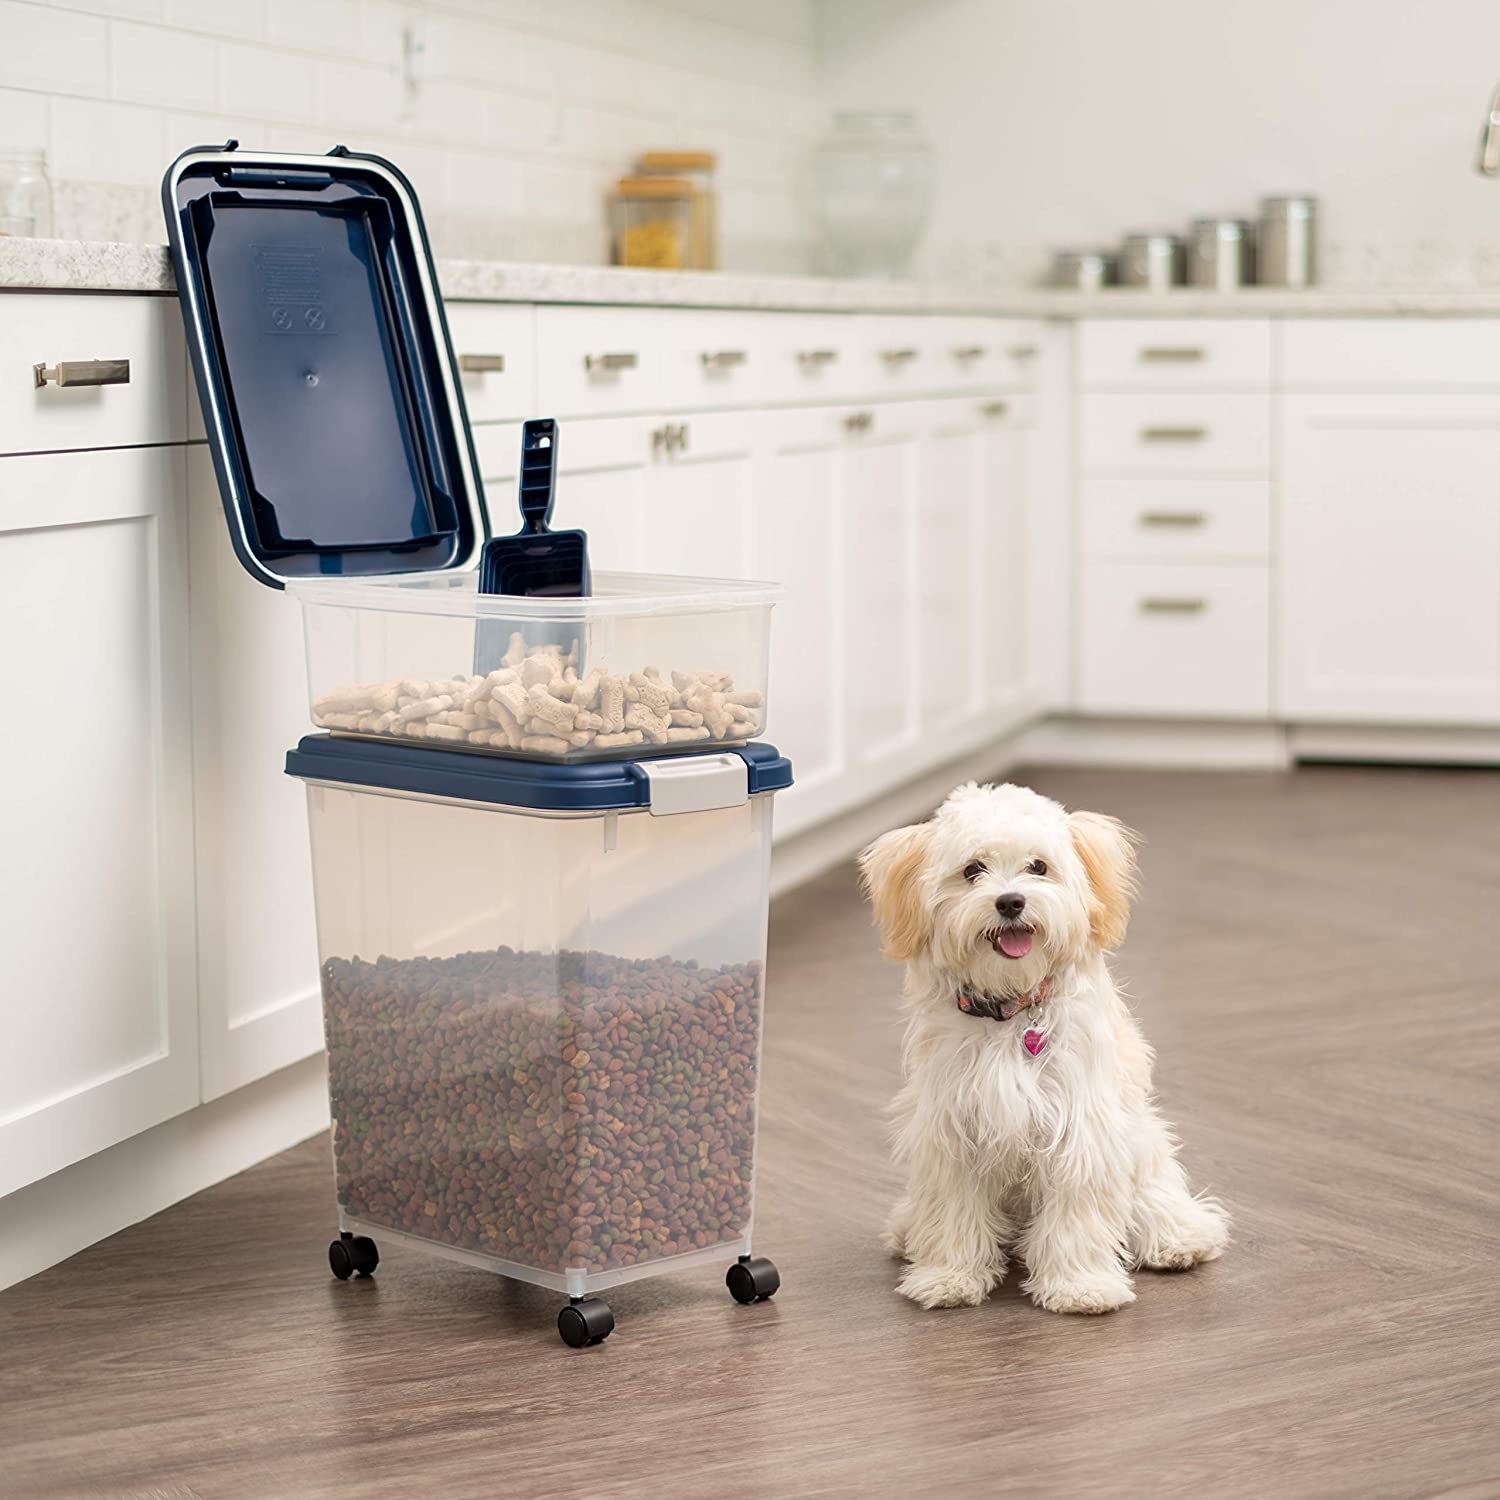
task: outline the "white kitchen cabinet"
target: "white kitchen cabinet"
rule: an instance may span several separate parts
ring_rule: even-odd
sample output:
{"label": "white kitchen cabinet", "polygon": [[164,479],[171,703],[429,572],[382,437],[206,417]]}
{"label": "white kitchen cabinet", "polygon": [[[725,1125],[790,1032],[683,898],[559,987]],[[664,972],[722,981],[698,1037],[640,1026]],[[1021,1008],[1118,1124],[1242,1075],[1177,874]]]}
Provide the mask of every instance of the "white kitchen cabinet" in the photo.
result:
{"label": "white kitchen cabinet", "polygon": [[5,856],[0,866],[0,901],[6,956],[4,1043],[0,1047],[0,1196],[154,1125],[197,1103],[199,1070],[194,958],[184,454],[165,447],[0,458],[0,654],[14,707],[8,732],[0,740],[0,783],[6,787]]}
{"label": "white kitchen cabinet", "polygon": [[642,485],[643,566],[650,571],[714,578],[747,578],[753,576],[754,472],[753,452],[754,428],[743,413],[704,412],[651,420],[653,463]]}
{"label": "white kitchen cabinet", "polygon": [[1288,719],[1467,725],[1500,721],[1500,395],[1337,395],[1291,395],[1284,399],[1279,519],[1280,671],[1277,708]]}
{"label": "white kitchen cabinet", "polygon": [[978,521],[974,552],[982,564],[978,584],[978,672],[981,684],[981,707],[985,725],[1001,733],[1013,727],[1017,715],[1040,696],[1039,654],[1031,549],[1037,530],[1032,508],[1061,501],[1045,489],[1036,460],[1034,399],[989,397],[968,404],[976,424]]}

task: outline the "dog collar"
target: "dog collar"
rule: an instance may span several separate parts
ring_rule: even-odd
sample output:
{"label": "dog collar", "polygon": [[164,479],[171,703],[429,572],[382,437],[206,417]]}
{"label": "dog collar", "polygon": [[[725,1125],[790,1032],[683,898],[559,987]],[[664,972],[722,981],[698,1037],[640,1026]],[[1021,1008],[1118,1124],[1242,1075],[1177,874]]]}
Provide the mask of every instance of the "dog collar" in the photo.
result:
{"label": "dog collar", "polygon": [[1052,977],[1048,976],[1032,990],[1018,995],[1000,997],[974,996],[960,990],[957,996],[957,1006],[963,1014],[1000,1021],[1007,1021],[1024,1009],[1031,1024],[1024,1033],[1023,1044],[1032,1057],[1039,1056],[1048,1043],[1042,1008],[1052,989]]}

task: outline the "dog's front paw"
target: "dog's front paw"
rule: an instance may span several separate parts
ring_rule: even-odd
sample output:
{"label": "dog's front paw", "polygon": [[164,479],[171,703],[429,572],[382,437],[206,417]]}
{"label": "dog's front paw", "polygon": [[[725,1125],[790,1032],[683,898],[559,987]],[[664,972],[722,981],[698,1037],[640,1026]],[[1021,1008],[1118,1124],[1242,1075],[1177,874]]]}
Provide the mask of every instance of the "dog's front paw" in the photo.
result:
{"label": "dog's front paw", "polygon": [[983,1302],[992,1288],[993,1278],[971,1270],[948,1266],[931,1266],[913,1265],[905,1272],[898,1283],[898,1291],[924,1308],[933,1309],[943,1307],[976,1306]]}
{"label": "dog's front paw", "polygon": [[1153,1270],[1185,1270],[1197,1264],[1215,1259],[1221,1254],[1229,1238],[1229,1217],[1218,1204],[1211,1201],[1189,1200],[1188,1204],[1169,1222],[1157,1222],[1154,1233],[1142,1248],[1139,1264]]}
{"label": "dog's front paw", "polygon": [[1032,1280],[1025,1288],[1038,1306],[1049,1311],[1088,1315],[1096,1315],[1113,1311],[1134,1301],[1136,1297],[1128,1276],[1122,1268],[1079,1274],[1066,1279]]}
{"label": "dog's front paw", "polygon": [[906,1235],[903,1227],[893,1225],[881,1232],[879,1239],[881,1244],[892,1258],[903,1261],[906,1257]]}

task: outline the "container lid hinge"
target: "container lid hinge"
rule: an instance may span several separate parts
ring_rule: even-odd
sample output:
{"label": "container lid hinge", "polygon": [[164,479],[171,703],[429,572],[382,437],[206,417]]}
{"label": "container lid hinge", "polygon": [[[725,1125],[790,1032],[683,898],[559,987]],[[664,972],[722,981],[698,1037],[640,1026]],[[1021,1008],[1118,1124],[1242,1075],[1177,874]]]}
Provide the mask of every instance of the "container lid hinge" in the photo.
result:
{"label": "container lid hinge", "polygon": [[721,754],[682,756],[636,762],[635,769],[647,779],[650,794],[649,811],[655,817],[722,809],[743,805],[749,799],[749,775],[746,760],[738,753],[726,752]]}

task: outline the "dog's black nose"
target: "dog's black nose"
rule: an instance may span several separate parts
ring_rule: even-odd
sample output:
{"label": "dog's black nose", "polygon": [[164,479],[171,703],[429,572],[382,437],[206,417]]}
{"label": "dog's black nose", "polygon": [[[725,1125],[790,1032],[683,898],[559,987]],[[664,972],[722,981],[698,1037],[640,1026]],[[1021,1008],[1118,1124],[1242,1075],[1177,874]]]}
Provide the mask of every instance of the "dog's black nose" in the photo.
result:
{"label": "dog's black nose", "polygon": [[1024,910],[1026,905],[1026,897],[1022,894],[1014,892],[1008,892],[996,898],[995,906],[999,914],[1004,918],[1011,920],[1018,918]]}

